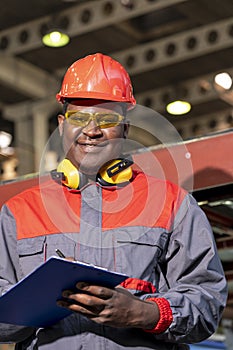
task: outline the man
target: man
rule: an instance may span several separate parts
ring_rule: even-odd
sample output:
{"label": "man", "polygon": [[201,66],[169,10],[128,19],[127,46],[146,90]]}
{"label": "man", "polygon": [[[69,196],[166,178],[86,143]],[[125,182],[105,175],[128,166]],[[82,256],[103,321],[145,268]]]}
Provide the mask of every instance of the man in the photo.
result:
{"label": "man", "polygon": [[130,128],[125,115],[135,104],[130,79],[127,73],[119,63],[107,56],[97,53],[76,61],[67,71],[57,98],[63,105],[63,113],[58,117],[60,133],[66,158],[52,174],[54,179],[24,192],[9,200],[2,209],[1,218],[0,253],[0,284],[2,293],[8,289],[59,249],[69,258],[102,266],[110,270],[124,273],[130,277],[114,289],[82,282],[77,283],[77,289],[63,291],[63,299],[56,301],[59,306],[72,311],[71,315],[46,329],[0,324],[0,342],[16,342],[16,349],[160,349],[184,348],[183,343],[198,342],[210,336],[216,330],[226,299],[226,283],[210,226],[204,214],[191,196],[174,184],[156,179],[131,169],[129,161],[122,156],[123,144]]}

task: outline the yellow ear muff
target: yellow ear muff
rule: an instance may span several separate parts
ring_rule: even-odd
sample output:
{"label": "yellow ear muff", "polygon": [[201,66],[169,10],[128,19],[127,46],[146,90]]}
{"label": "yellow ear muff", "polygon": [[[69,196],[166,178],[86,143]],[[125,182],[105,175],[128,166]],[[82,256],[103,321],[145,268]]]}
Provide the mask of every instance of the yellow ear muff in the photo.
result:
{"label": "yellow ear muff", "polygon": [[62,183],[67,186],[71,188],[76,189],[79,187],[80,183],[80,175],[78,169],[67,159],[63,159],[59,164],[57,168],[57,172],[63,173],[63,176]]}
{"label": "yellow ear muff", "polygon": [[128,159],[117,159],[109,162],[102,166],[97,176],[97,180],[100,184],[105,186],[110,185],[117,185],[125,183],[131,180],[133,174],[131,166],[134,162]]}
{"label": "yellow ear muff", "polygon": [[[96,180],[100,185],[105,186],[110,186],[123,184],[128,182],[132,179],[133,173],[131,166],[134,162],[130,159],[125,159],[121,158],[119,159],[113,160],[103,165],[97,175]],[[76,167],[67,159],[63,159],[58,165],[57,169],[51,171],[51,175],[53,179],[57,182],[62,183],[66,186],[70,188],[75,189],[82,188],[87,182],[87,178],[84,174],[80,173]]]}

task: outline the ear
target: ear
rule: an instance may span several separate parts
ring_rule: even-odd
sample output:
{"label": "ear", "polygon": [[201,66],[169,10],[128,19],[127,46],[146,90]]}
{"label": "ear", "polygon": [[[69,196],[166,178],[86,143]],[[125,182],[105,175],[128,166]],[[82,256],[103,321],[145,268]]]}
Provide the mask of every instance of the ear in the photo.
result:
{"label": "ear", "polygon": [[59,114],[58,117],[58,123],[59,133],[61,137],[63,135],[64,125],[65,117],[61,114]]}

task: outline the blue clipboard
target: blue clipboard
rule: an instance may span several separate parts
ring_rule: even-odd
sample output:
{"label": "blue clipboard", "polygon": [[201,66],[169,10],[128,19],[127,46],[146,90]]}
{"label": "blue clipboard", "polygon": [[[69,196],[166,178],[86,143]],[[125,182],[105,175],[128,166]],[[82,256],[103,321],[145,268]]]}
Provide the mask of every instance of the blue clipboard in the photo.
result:
{"label": "blue clipboard", "polygon": [[90,282],[97,285],[101,285],[112,288],[124,281],[128,276],[119,273],[113,272],[103,268],[76,261],[70,261],[54,256],[49,259],[20,281],[4,294],[0,298],[0,322],[4,323],[27,326],[42,327],[46,327],[56,323],[60,320],[71,314],[72,312],[56,305],[56,301],[62,298],[62,291],[66,289],[74,289],[77,282],[80,281]]}

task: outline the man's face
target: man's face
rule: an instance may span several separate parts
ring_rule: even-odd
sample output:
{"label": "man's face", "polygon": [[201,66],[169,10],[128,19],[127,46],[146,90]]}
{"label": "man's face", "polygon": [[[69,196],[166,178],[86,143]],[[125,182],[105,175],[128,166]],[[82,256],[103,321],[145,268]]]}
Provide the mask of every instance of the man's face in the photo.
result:
{"label": "man's face", "polygon": [[[62,136],[63,148],[65,153],[65,157],[69,159],[79,170],[88,175],[96,175],[101,166],[108,161],[119,157],[122,151],[123,139],[127,137],[129,125],[124,120],[115,126],[106,127],[103,125],[98,125],[98,116],[114,114],[122,115],[122,107],[116,103],[104,103],[92,106],[82,106],[78,105],[71,103],[73,104],[68,104],[66,117],[60,114],[58,118],[60,135]],[[85,126],[75,125],[75,121],[76,111],[86,115],[94,116]]]}

